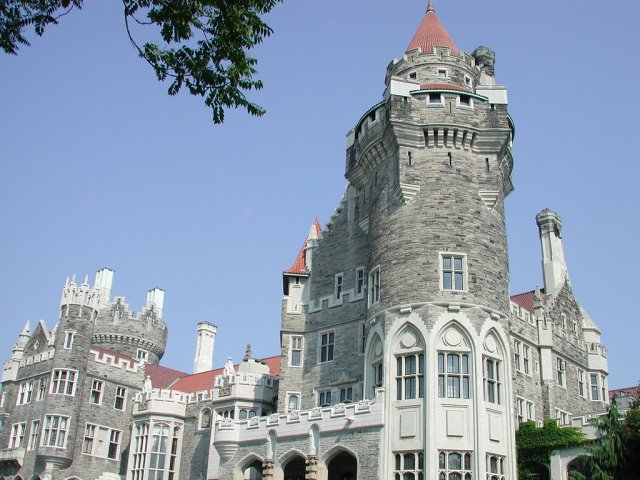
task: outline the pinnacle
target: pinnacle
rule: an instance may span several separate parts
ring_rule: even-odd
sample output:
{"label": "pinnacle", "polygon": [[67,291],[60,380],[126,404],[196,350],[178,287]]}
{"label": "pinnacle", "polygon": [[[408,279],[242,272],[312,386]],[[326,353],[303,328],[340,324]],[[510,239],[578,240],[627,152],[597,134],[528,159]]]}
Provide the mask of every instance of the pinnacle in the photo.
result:
{"label": "pinnacle", "polygon": [[435,13],[435,9],[433,7],[432,0],[428,0],[427,12],[431,11]]}

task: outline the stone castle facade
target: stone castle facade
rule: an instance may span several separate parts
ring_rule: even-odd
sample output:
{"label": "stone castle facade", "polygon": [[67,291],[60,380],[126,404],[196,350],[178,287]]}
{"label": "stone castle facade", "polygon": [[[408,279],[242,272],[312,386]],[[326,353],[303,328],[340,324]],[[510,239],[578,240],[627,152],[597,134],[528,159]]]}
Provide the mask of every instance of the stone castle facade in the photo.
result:
{"label": "stone castle facade", "polygon": [[507,89],[495,82],[493,50],[480,46],[471,55],[459,50],[430,5],[403,57],[388,64],[383,100],[366,111],[347,136],[346,174],[349,184],[331,220],[324,228],[314,222],[292,267],[284,272],[280,355],[255,360],[249,347],[238,366],[229,359],[223,369],[211,369],[216,327],[206,323],[199,324],[193,374],[160,367],[168,332],[162,318],[163,290],[151,290],[141,313],[131,313],[122,297],[111,298],[112,270],[99,270],[94,286],[69,280],[63,290],[59,323],[51,333],[43,322],[23,330],[3,371],[0,411],[0,479],[291,479],[504,480],[516,478],[514,432],[519,422],[555,418],[565,425],[574,417],[604,410],[608,401],[606,349],[600,343],[600,331],[573,294],[564,257],[560,216],[547,209],[537,215],[542,251],[544,287],[510,297],[504,202],[512,187],[514,125],[507,111]]}

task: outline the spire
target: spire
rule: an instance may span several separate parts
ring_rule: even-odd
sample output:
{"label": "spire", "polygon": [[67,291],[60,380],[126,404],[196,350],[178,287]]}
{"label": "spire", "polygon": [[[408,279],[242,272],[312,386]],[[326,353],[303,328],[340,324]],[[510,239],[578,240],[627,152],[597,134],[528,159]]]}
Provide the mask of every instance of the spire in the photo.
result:
{"label": "spire", "polygon": [[457,54],[459,50],[436,14],[431,0],[429,0],[426,13],[407,49],[409,50],[420,47],[423,54],[434,52],[433,51],[434,46],[444,46],[449,47],[452,54]]}
{"label": "spire", "polygon": [[30,334],[30,324],[29,320],[27,320],[22,330],[20,335],[24,335],[29,336]]}

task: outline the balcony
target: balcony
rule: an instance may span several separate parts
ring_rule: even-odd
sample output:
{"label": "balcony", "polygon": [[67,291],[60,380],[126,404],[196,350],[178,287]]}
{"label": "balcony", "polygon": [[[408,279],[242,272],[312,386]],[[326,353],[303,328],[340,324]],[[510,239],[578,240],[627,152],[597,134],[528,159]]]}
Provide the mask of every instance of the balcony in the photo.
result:
{"label": "balcony", "polygon": [[0,450],[0,466],[16,466],[20,469],[22,466],[25,454],[25,448],[16,448],[14,449],[8,449]]}

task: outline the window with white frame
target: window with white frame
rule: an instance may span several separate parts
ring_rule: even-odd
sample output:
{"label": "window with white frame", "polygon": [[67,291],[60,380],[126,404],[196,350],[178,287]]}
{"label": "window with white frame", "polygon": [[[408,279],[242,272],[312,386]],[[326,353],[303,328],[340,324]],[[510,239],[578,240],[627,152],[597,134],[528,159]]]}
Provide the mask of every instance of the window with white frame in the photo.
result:
{"label": "window with white frame", "polygon": [[535,412],[534,403],[529,400],[522,397],[516,397],[516,405],[517,419],[518,423],[535,420]]}
{"label": "window with white frame", "polygon": [[25,434],[26,426],[26,422],[22,422],[18,423],[14,423],[11,427],[8,448],[12,449],[14,448],[18,448],[22,447],[23,442]]}
{"label": "window with white frame", "polygon": [[136,360],[140,361],[141,362],[147,362],[148,360],[148,351],[143,349],[137,349],[136,354]]}
{"label": "window with white frame", "polygon": [[378,303],[380,299],[380,271],[379,267],[375,267],[369,274],[368,283],[369,299],[368,304],[371,305]]}
{"label": "window with white frame", "polygon": [[470,378],[469,355],[465,353],[448,353],[440,352],[438,355],[438,394],[439,398],[457,398],[470,399]]}
{"label": "window with white frame", "polygon": [[39,379],[38,390],[36,400],[36,401],[40,401],[45,399],[46,393],[48,385],[49,378],[47,377],[42,377]]}
{"label": "window with white frame", "polygon": [[566,426],[570,424],[570,414],[567,412],[557,408],[555,410],[557,421],[558,419],[558,424],[562,426]]}
{"label": "window with white frame", "polygon": [[382,387],[384,375],[383,374],[383,366],[382,361],[377,361],[372,365],[373,375],[373,385],[372,398],[374,398],[376,394],[376,389]]}
{"label": "window with white frame", "polygon": [[523,344],[523,370],[526,375],[530,375],[531,373],[530,367],[531,363],[531,348],[529,345]]}
{"label": "window with white frame", "polygon": [[332,404],[332,393],[331,389],[326,389],[328,390],[322,390],[318,391],[318,406],[322,407],[329,406]]}
{"label": "window with white frame", "polygon": [[487,480],[505,480],[505,457],[503,456],[491,454],[487,454],[487,463],[486,467],[487,475]]}
{"label": "window with white frame", "polygon": [[121,435],[121,431],[104,426],[88,423],[86,422],[82,447],[82,453],[88,455],[115,460],[118,459]]}
{"label": "window with white frame", "polygon": [[29,382],[24,382],[19,385],[18,394],[16,400],[16,405],[21,405],[30,403],[32,398],[33,388],[33,381],[27,381]]}
{"label": "window with white frame", "polygon": [[437,68],[437,77],[442,78],[447,78],[448,76],[448,72],[446,68]]}
{"label": "window with white frame", "polygon": [[364,295],[365,283],[364,285],[365,279],[365,273],[364,267],[356,268],[355,283],[355,297],[360,297]]}
{"label": "window with white frame", "polygon": [[66,332],[65,330],[64,349],[68,350],[72,349],[75,337],[76,332],[71,330],[67,330]]}
{"label": "window with white frame", "polygon": [[605,376],[601,374],[600,377],[601,397],[602,402],[607,402],[608,398],[607,391],[606,382],[606,378]]}
{"label": "window with white frame", "polygon": [[330,331],[328,332],[324,332],[320,334],[320,361],[321,363],[333,361],[334,357],[334,353],[335,331]]}
{"label": "window with white frame", "polygon": [[464,291],[466,288],[466,256],[461,254],[440,253],[441,279],[441,289],[445,290],[460,291]]}
{"label": "window with white frame", "polygon": [[31,451],[37,449],[39,436],[40,424],[40,420],[34,420],[31,424],[29,443],[27,449]]}
{"label": "window with white frame", "polygon": [[438,462],[439,480],[472,480],[472,456],[470,452],[458,451],[439,451]]}
{"label": "window with white frame", "polygon": [[423,452],[419,451],[414,451],[410,452],[399,452],[394,455],[395,459],[394,480],[423,480],[424,476],[424,461]]}
{"label": "window with white frame", "polygon": [[424,398],[424,355],[421,353],[402,355],[396,357],[396,396],[397,400],[404,400],[420,398]]}
{"label": "window with white frame", "polygon": [[50,394],[62,394],[71,396],[75,395],[76,371],[64,369],[53,369]]}
{"label": "window with white frame", "polygon": [[522,371],[522,342],[514,339],[514,364],[515,370],[520,371]]}
{"label": "window with white frame", "polygon": [[339,302],[342,298],[343,292],[343,287],[344,277],[343,273],[339,273],[335,275],[334,284],[334,299]]}
{"label": "window with white frame", "polygon": [[559,386],[566,387],[566,361],[560,357],[556,357],[556,366],[557,382]]}
{"label": "window with white frame", "polygon": [[114,405],[114,409],[124,411],[126,406],[126,401],[127,389],[122,386],[116,386]]}
{"label": "window with white frame", "polygon": [[294,367],[298,367],[302,366],[303,336],[291,336],[290,347],[290,366]]}
{"label": "window with white frame", "polygon": [[287,399],[286,397],[287,409],[289,411],[295,411],[300,409],[300,393],[298,392],[287,392]]}
{"label": "window with white frame", "polygon": [[579,368],[577,369],[578,391],[580,396],[584,398],[587,398],[587,394],[585,370]]}
{"label": "window with white frame", "polygon": [[44,425],[41,445],[45,447],[66,448],[66,442],[69,425],[69,417],[58,415],[46,415]]}
{"label": "window with white frame", "polygon": [[98,405],[101,405],[104,386],[104,382],[96,379],[92,379],[92,385],[90,395],[90,403]]}
{"label": "window with white frame", "polygon": [[483,358],[484,368],[484,397],[486,402],[497,404],[501,404],[502,402],[501,387],[502,389],[501,380],[501,362],[496,359],[488,357]]}
{"label": "window with white frame", "polygon": [[[172,425],[164,423],[155,423],[150,427],[147,423],[136,425],[133,447],[134,448],[133,463],[130,470],[132,480],[173,480],[179,478],[179,460],[182,425]],[[148,441],[151,434],[151,442]]]}
{"label": "window with white frame", "polygon": [[133,459],[131,467],[132,480],[143,480],[145,471],[146,454],[147,450],[149,431],[149,423],[139,423],[141,424],[136,424],[134,433],[133,444]]}

